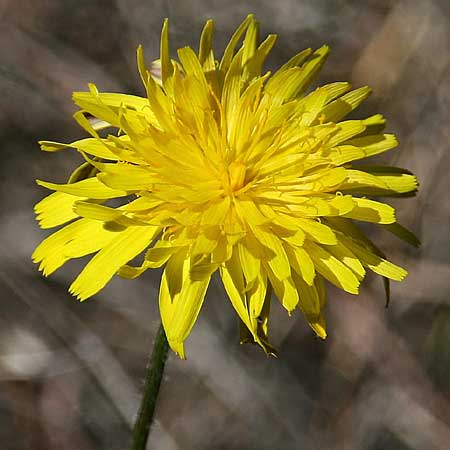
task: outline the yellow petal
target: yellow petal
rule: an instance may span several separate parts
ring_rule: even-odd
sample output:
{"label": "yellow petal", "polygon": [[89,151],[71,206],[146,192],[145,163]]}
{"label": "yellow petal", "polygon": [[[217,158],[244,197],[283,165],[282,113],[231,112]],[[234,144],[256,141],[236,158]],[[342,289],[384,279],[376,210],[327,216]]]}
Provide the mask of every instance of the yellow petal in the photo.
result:
{"label": "yellow petal", "polygon": [[330,227],[315,220],[299,218],[297,220],[298,225],[310,238],[319,243],[327,245],[334,245],[337,243],[337,239],[333,231]]}
{"label": "yellow petal", "polygon": [[342,95],[349,91],[351,88],[351,84],[347,82],[336,82],[328,84],[327,84],[321,87],[321,89],[323,89],[327,91],[328,95],[327,101],[329,102]]}
{"label": "yellow petal", "polygon": [[248,238],[237,244],[239,257],[241,266],[247,283],[250,284],[254,282],[258,276],[260,272],[261,266],[261,262],[257,254],[257,249],[255,243]]}
{"label": "yellow petal", "polygon": [[145,226],[149,225],[145,222],[139,221],[135,219],[127,217],[122,209],[118,209],[83,201],[77,201],[74,205],[74,212],[82,217],[105,222],[113,222],[125,226],[131,226],[136,225]]}
{"label": "yellow petal", "polygon": [[214,250],[217,244],[218,239],[220,235],[220,231],[219,227],[211,227],[205,229],[198,233],[190,250],[191,256],[200,255],[207,255],[211,254]]}
{"label": "yellow petal", "polygon": [[363,135],[368,135],[366,136],[377,134],[381,134],[384,129],[386,125],[386,119],[380,114],[376,114],[374,115],[369,117],[363,120],[364,124],[366,125],[366,129],[364,133],[361,134]]}
{"label": "yellow petal", "polygon": [[222,73],[226,73],[229,68],[231,64],[236,47],[243,34],[247,28],[255,19],[251,13],[239,26],[233,34],[225,50],[219,66],[219,69]]}
{"label": "yellow petal", "polygon": [[371,172],[369,167],[368,171],[364,170],[364,167],[356,167],[360,170],[347,170],[348,177],[346,181],[339,189],[348,192],[354,192],[363,195],[367,195],[386,196],[399,194],[403,194],[416,191],[418,185],[416,176],[398,171],[397,173],[381,172]]}
{"label": "yellow petal", "polygon": [[190,261],[190,265],[189,276],[191,281],[201,281],[207,278],[209,279],[214,272],[219,268],[219,263],[211,263],[211,254],[205,254],[203,255],[196,255],[195,257],[191,257]]}
{"label": "yellow petal", "polygon": [[192,76],[201,82],[201,95],[205,95],[208,91],[208,87],[201,63],[192,48],[188,47],[185,47],[178,50],[178,56],[181,63],[185,72],[186,76]]}
{"label": "yellow petal", "polygon": [[386,204],[363,198],[352,198],[356,204],[354,208],[349,212],[343,215],[343,217],[354,219],[356,220],[370,222],[384,224],[395,223],[395,212],[394,208]]}
{"label": "yellow petal", "polygon": [[297,290],[299,295],[299,301],[298,305],[300,309],[307,319],[309,321],[316,321],[319,316],[321,312],[321,305],[319,295],[316,288],[314,284],[310,285],[306,283],[300,276],[294,273],[292,277]]}
{"label": "yellow petal", "polygon": [[288,258],[282,244],[282,241],[272,232],[265,231],[258,227],[255,227],[251,230],[260,244],[263,257],[264,260],[278,279],[283,280],[289,277],[291,272]]}
{"label": "yellow petal", "polygon": [[[194,325],[200,311],[209,284],[210,278],[208,277],[202,280],[191,281],[189,274],[190,261],[188,257],[183,260],[176,258],[169,261],[162,276],[159,297],[159,303],[161,318],[169,344],[174,351],[183,359],[185,358],[184,342],[189,335]],[[180,273],[175,282],[178,284],[181,277],[181,285],[175,290],[171,289],[170,285],[173,281],[172,275],[178,272]],[[177,267],[169,267],[174,264]]]}
{"label": "yellow petal", "polygon": [[315,332],[317,336],[323,339],[327,338],[326,327],[326,323],[324,313],[326,302],[326,290],[324,284],[323,278],[319,274],[315,280],[313,290],[314,288],[313,297],[317,294],[319,303],[319,312],[318,316],[311,315],[306,317],[310,326]]}
{"label": "yellow petal", "polygon": [[339,164],[379,154],[396,147],[398,145],[398,141],[394,135],[388,134],[377,134],[369,136],[358,137],[348,140],[343,144],[334,148],[334,150],[340,152]]}
{"label": "yellow petal", "polygon": [[352,240],[344,238],[345,245],[357,256],[364,266],[366,266],[374,272],[380,275],[396,281],[401,281],[407,276],[407,271],[400,267],[388,261],[365,248]]}
{"label": "yellow petal", "polygon": [[353,294],[358,294],[359,281],[355,275],[350,269],[322,247],[310,241],[305,241],[304,247],[310,256],[314,263],[317,271],[328,280],[337,286],[346,291]]}
{"label": "yellow petal", "polygon": [[298,305],[299,299],[298,293],[293,281],[291,274],[286,278],[282,279],[277,276],[277,275],[267,263],[264,263],[264,266],[267,272],[268,277],[276,295],[278,299],[283,306],[288,312],[290,314],[296,307]]}
{"label": "yellow petal", "polygon": [[182,247],[175,246],[170,243],[163,241],[158,241],[154,247],[150,248],[147,252],[145,256],[145,261],[148,266],[152,268],[162,267],[161,266],[166,263],[169,258],[176,253],[186,249]]}
{"label": "yellow petal", "polygon": [[87,202],[77,201],[74,206],[74,211],[79,215],[88,219],[104,221],[104,222],[113,221],[117,219],[123,215],[122,211],[112,208]]}
{"label": "yellow petal", "polygon": [[52,234],[41,242],[34,252],[32,258],[35,263],[40,263],[39,269],[42,270],[44,275],[48,276],[60,267],[71,258],[80,257],[96,252],[109,243],[118,233],[104,228],[103,223],[86,219],[81,219],[66,226],[60,230]]}
{"label": "yellow petal", "polygon": [[174,70],[170,56],[169,41],[169,24],[168,19],[165,19],[164,22],[161,34],[160,49],[161,72],[161,76],[162,82],[165,88],[168,86],[168,80],[172,75]]}
{"label": "yellow petal", "polygon": [[358,107],[372,92],[370,88],[366,86],[357,89],[352,91],[346,94],[332,102],[323,109],[322,114],[324,115],[325,121],[337,122],[347,115],[352,111]]}
{"label": "yellow petal", "polygon": [[65,184],[58,184],[46,182],[39,180],[36,181],[38,185],[45,187],[49,189],[75,196],[96,199],[105,199],[121,197],[128,195],[127,191],[112,189],[101,182],[97,178],[93,177],[75,183]]}
{"label": "yellow petal", "polygon": [[242,221],[246,221],[252,226],[256,226],[264,224],[270,222],[261,212],[256,205],[250,198],[242,198],[235,199],[234,203],[236,207],[237,212]]}
{"label": "yellow petal", "polygon": [[84,152],[101,158],[113,160],[117,160],[118,158],[115,154],[111,152],[105,144],[104,140],[95,138],[88,138],[73,142],[69,144],[60,143],[51,141],[39,141],[40,146],[42,151],[52,152],[59,151],[68,148],[73,148]]}
{"label": "yellow petal", "polygon": [[417,191],[418,183],[417,179],[414,175],[407,174],[401,173],[403,174],[377,174],[374,176],[387,186],[387,192],[395,194],[403,194]]}
{"label": "yellow petal", "polygon": [[248,28],[247,28],[245,37],[243,41],[243,51],[242,62],[244,66],[254,55],[257,48],[258,43],[259,39],[259,24],[256,20],[252,20]]}
{"label": "yellow petal", "polygon": [[199,47],[199,60],[205,71],[209,71],[215,69],[214,58],[214,54],[212,45],[212,41],[214,29],[214,21],[210,19],[206,22],[201,34],[200,42]]}
{"label": "yellow petal", "polygon": [[289,101],[304,92],[320,69],[324,63],[329,53],[329,47],[323,46],[314,52],[311,56],[308,61],[304,63],[301,67],[293,67],[276,73],[268,82],[266,86],[265,92],[272,97],[272,104],[277,105]]}
{"label": "yellow petal", "polygon": [[328,143],[331,146],[335,146],[352,138],[353,138],[363,132],[367,128],[362,120],[350,120],[348,121],[340,122],[337,124],[339,131],[333,135],[330,139]]}
{"label": "yellow petal", "polygon": [[249,312],[252,319],[256,318],[257,319],[259,318],[262,312],[264,304],[266,300],[267,286],[267,276],[264,270],[260,270],[257,276],[252,283],[251,288],[247,290],[246,294],[247,298]]}
{"label": "yellow petal", "polygon": [[186,247],[174,245],[170,242],[159,240],[153,247],[147,250],[143,263],[139,266],[124,265],[119,270],[117,274],[122,277],[128,279],[134,279],[140,276],[149,268],[158,268],[162,266],[176,253],[181,251],[186,252]]}
{"label": "yellow petal", "polygon": [[102,183],[110,188],[110,189],[118,191],[133,191],[150,190],[151,186],[155,183],[155,179],[149,171],[142,167],[139,167],[122,164],[105,164],[99,167],[107,168],[105,167],[108,166],[107,172],[102,172],[97,175],[97,177]]}
{"label": "yellow petal", "polygon": [[360,261],[339,239],[337,244],[332,246],[328,246],[327,250],[340,261],[352,270],[360,281],[365,277],[365,271],[363,266]]}
{"label": "yellow petal", "polygon": [[244,58],[245,63],[244,70],[244,80],[251,80],[261,75],[262,65],[272,49],[277,39],[277,35],[269,35],[261,44],[256,50],[252,57],[245,61],[245,55]]}
{"label": "yellow petal", "polygon": [[311,258],[306,250],[300,247],[286,245],[285,248],[291,265],[295,272],[300,275],[303,279],[309,286],[313,286],[315,275],[315,269],[314,264]]}
{"label": "yellow petal", "polygon": [[129,265],[125,265],[120,268],[117,273],[117,275],[123,278],[128,279],[130,280],[135,279],[142,275],[149,267],[144,263],[141,265],[136,267],[134,266]]}
{"label": "yellow petal", "polygon": [[[144,97],[140,97],[133,95],[118,93],[96,92],[96,95],[101,102],[107,106],[118,108],[122,106],[128,107],[138,111],[148,111],[149,106],[148,99]],[[90,92],[74,92],[74,99],[78,106],[87,110],[90,108],[87,105],[94,101],[93,94]]]}
{"label": "yellow petal", "polygon": [[[261,311],[257,319],[257,339],[256,343],[259,344],[268,356],[277,356],[277,351],[268,341],[268,326],[270,311],[272,291],[270,284],[264,289],[265,295]],[[243,322],[239,319],[240,339],[240,343],[254,343],[255,341],[253,336]]]}
{"label": "yellow petal", "polygon": [[314,51],[310,48],[306,48],[308,49],[303,50],[297,54],[292,57],[289,61],[282,66],[281,67],[278,72],[284,71],[291,68],[296,66],[300,66],[313,52]]}
{"label": "yellow petal", "polygon": [[227,261],[231,258],[232,254],[232,249],[233,249],[232,245],[230,241],[226,235],[221,235],[218,240],[217,245],[212,254],[211,259],[212,263],[217,263],[221,264]]}
{"label": "yellow petal", "polygon": [[323,87],[318,88],[303,99],[298,102],[297,109],[304,109],[301,120],[300,125],[305,127],[311,125],[317,121],[321,112],[329,97],[329,93]]}
{"label": "yellow petal", "polygon": [[[145,130],[145,125],[140,118],[144,119],[146,123],[157,124],[157,121],[153,112],[150,107],[148,98],[139,97],[125,94],[107,93],[99,93],[94,85],[90,84],[90,92],[73,92],[73,100],[75,104],[98,119],[106,122],[115,127],[121,128],[131,132],[133,128],[128,128],[127,124],[138,130]],[[93,136],[98,137],[92,126],[83,115],[78,112],[74,117],[80,124],[84,128]],[[126,110],[126,122],[123,121],[124,118],[122,112]]]}
{"label": "yellow petal", "polygon": [[[233,130],[236,120],[235,110],[236,111],[239,103],[239,99],[241,92],[241,71],[242,69],[241,64],[242,52],[238,52],[233,59],[230,67],[226,73],[222,93],[221,102],[224,108],[229,134]],[[228,136],[229,140],[230,136]]]}
{"label": "yellow petal", "polygon": [[54,192],[35,205],[34,209],[36,214],[36,218],[41,228],[51,228],[65,223],[78,217],[78,216],[73,210],[74,202],[81,199],[79,197],[60,192]]}
{"label": "yellow petal", "polygon": [[230,199],[228,196],[216,202],[212,202],[202,213],[201,220],[201,225],[218,225],[223,223],[228,214],[230,206]]}
{"label": "yellow petal", "polygon": [[257,340],[257,335],[256,320],[252,320],[249,313],[245,291],[245,282],[236,248],[234,249],[231,258],[220,267],[220,273],[223,284],[230,300],[236,312],[251,333],[255,340]]}
{"label": "yellow petal", "polygon": [[74,148],[81,151],[100,158],[111,160],[118,160],[119,158],[116,154],[111,151],[106,144],[107,141],[99,139],[93,138],[89,138],[77,141],[76,141],[68,145]]}
{"label": "yellow petal", "polygon": [[130,227],[119,233],[104,247],[95,255],[72,284],[70,288],[70,292],[81,300],[85,300],[95,294],[104,287],[107,283],[120,268],[122,266],[144,250],[152,241],[159,229],[151,226],[145,227],[136,226],[138,227]]}

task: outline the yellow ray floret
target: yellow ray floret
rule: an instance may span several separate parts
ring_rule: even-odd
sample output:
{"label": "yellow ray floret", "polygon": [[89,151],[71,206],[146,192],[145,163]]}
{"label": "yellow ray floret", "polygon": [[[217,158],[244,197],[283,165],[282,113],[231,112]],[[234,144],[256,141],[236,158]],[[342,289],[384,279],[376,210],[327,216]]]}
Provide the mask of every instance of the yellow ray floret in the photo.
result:
{"label": "yellow ray floret", "polygon": [[[366,196],[395,197],[412,195],[417,189],[417,180],[410,172],[397,168],[362,165],[358,161],[398,146],[394,135],[384,134],[385,119],[379,114],[360,120],[342,120],[370,95],[370,87],[353,88],[346,82],[330,83],[306,94],[329,54],[328,46],[301,51],[273,74],[263,72],[263,65],[277,38],[272,34],[260,43],[258,22],[250,14],[237,29],[219,61],[213,51],[213,22],[208,20],[201,35],[198,54],[190,46],[179,49],[174,57],[170,50],[168,20],[163,23],[159,60],[151,67],[159,69],[159,77],[146,66],[142,46],[137,51],[138,68],[147,94],[143,97],[116,93],[102,93],[91,83],[88,92],[74,92],[73,99],[80,109],[73,117],[90,136],[68,144],[40,141],[42,150],[51,152],[67,149],[77,150],[84,162],[63,185],[38,180],[38,184],[55,192],[36,204],[37,219],[42,228],[64,226],[44,240],[34,251],[33,259],[47,276],[73,258],[95,254],[70,287],[70,292],[82,301],[100,291],[116,273],[132,280],[150,268],[163,267],[159,298],[162,321],[171,347],[184,359],[184,344],[200,312],[211,277],[217,271],[241,325],[241,341],[257,342],[268,354],[275,353],[267,338],[272,290],[289,314],[299,309],[317,335],[326,338],[325,310],[327,281],[352,294],[357,294],[368,269],[388,279],[402,281],[407,271],[391,263],[355,225],[356,221],[378,224],[416,246],[417,238],[396,222],[394,207]],[[137,267],[129,264],[136,256],[142,258]]]}

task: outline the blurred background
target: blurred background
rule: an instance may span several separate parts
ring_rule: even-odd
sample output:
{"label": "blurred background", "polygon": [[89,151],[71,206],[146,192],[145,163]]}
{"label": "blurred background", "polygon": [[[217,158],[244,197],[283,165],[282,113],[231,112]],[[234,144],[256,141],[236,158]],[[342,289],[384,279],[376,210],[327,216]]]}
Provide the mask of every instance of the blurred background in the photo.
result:
{"label": "blurred background", "polygon": [[417,198],[394,201],[400,222],[414,231],[422,241],[421,249],[413,249],[375,227],[367,229],[393,260],[411,272],[405,283],[392,285],[391,307],[385,310],[382,280],[369,276],[358,299],[329,287],[329,339],[318,341],[298,313],[289,318],[280,308],[274,307],[271,336],[280,358],[268,358],[254,346],[239,346],[234,313],[219,283],[213,283],[197,324],[187,344],[187,362],[170,355],[148,448],[166,450],[414,450],[450,449],[450,204],[449,114],[450,99],[450,1],[336,0],[185,1],[159,0],[0,0],[0,131],[1,135],[0,196],[0,448],[4,450],[126,450],[130,443],[130,432],[139,402],[147,356],[158,325],[157,292],[160,272],[148,273],[135,282],[115,279],[106,289],[82,305],[67,294],[67,287],[86,261],[71,262],[49,279],[44,279],[30,261],[30,253],[47,233],[37,228],[31,207],[47,193],[35,185],[36,178],[63,183],[80,158],[74,153],[45,154],[39,151],[37,139],[69,142],[85,135],[70,117],[75,110],[70,98],[73,90],[85,90],[88,82],[95,82],[100,90],[144,94],[135,65],[135,48],[142,42],[148,62],[158,57],[159,36],[163,18],[170,17],[172,49],[186,45],[196,46],[202,25],[209,18],[216,19],[216,48],[222,51],[232,31],[250,11],[257,14],[263,34],[278,33],[280,39],[267,64],[274,69],[299,50],[328,43],[333,51],[317,83],[349,80],[357,87],[369,83],[375,92],[354,117],[382,113],[388,118],[388,131],[397,133],[402,146],[375,161],[408,168],[418,175],[421,185]]}

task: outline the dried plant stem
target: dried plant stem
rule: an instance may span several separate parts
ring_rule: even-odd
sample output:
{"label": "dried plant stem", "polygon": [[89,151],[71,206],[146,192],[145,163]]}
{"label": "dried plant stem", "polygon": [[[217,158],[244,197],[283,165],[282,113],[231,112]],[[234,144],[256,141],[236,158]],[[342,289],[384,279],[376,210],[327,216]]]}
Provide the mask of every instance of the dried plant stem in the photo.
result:
{"label": "dried plant stem", "polygon": [[131,450],[145,450],[151,425],[152,423],[157,399],[162,379],[169,346],[162,324],[160,324],[153,347],[152,353],[150,357],[146,372],[144,391],[138,415],[133,431],[133,440]]}

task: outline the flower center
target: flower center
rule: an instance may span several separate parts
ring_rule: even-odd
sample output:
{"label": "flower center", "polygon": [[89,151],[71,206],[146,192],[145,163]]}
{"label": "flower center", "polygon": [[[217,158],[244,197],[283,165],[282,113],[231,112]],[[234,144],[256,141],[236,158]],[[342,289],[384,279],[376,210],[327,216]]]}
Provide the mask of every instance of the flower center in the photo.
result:
{"label": "flower center", "polygon": [[241,189],[244,185],[245,178],[246,172],[246,166],[241,162],[236,161],[231,163],[228,167],[229,189],[230,193],[235,192]]}

